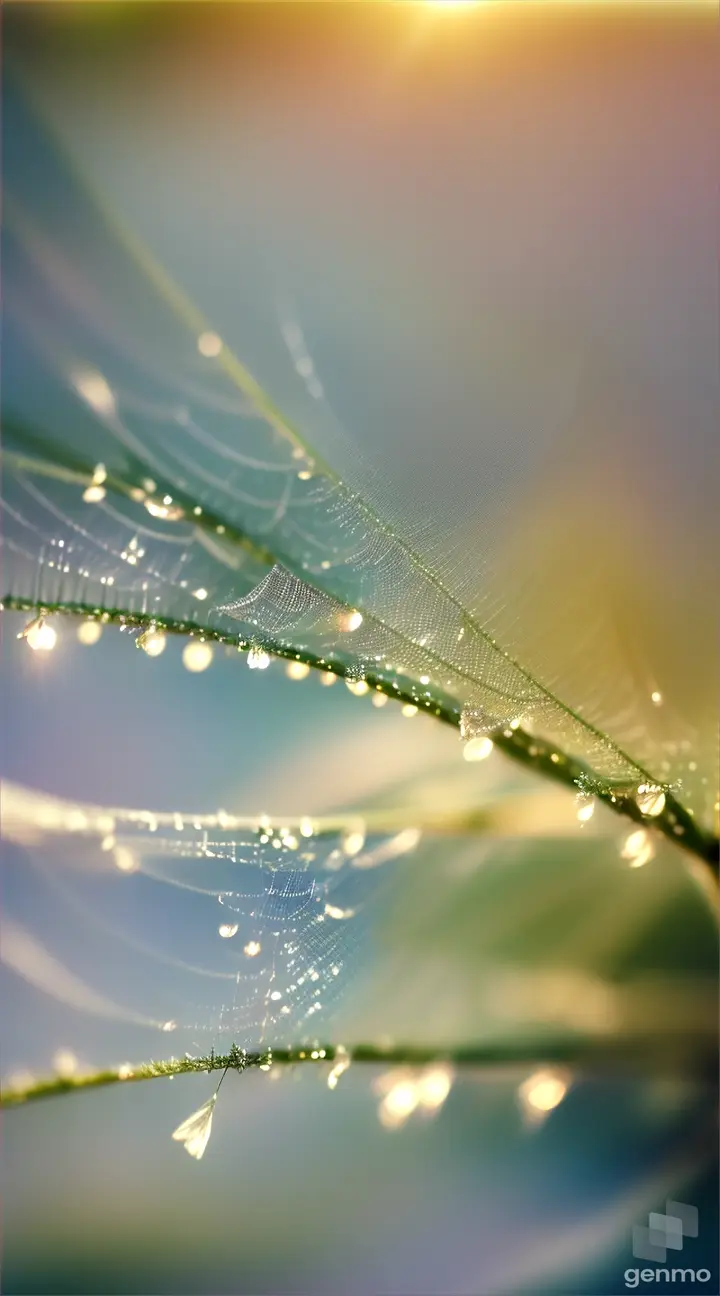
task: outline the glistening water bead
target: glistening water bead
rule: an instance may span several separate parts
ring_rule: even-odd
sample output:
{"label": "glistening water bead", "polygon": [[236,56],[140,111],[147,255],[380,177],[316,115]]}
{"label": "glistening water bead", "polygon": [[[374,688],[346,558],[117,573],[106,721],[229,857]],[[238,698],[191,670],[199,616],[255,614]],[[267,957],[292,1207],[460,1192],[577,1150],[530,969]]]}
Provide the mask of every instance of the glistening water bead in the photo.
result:
{"label": "glistening water bead", "polygon": [[220,924],[218,928],[218,933],[222,938],[227,939],[231,938],[236,935],[239,928],[239,924],[236,923],[232,924]]}
{"label": "glistening water bead", "polygon": [[166,636],[163,632],[150,628],[138,636],[136,642],[136,646],[142,649],[149,657],[157,657],[164,651],[167,643]]}
{"label": "glistening water bead", "polygon": [[641,784],[638,788],[634,798],[641,813],[648,817],[656,817],[663,813],[666,802],[666,795],[662,788],[648,784]]}
{"label": "glistening water bead", "polygon": [[185,668],[192,673],[201,673],[209,667],[213,659],[213,647],[210,642],[199,640],[190,640],[185,646],[182,653],[182,661]]}
{"label": "glistening water bead", "polygon": [[55,647],[57,640],[57,634],[53,627],[47,624],[43,616],[39,616],[29,623],[18,635],[18,639],[24,638],[30,648],[34,651],[51,651]]}
{"label": "glistening water bead", "polygon": [[102,625],[99,621],[89,620],[81,622],[77,629],[77,638],[80,643],[87,646],[96,644],[102,635]]}

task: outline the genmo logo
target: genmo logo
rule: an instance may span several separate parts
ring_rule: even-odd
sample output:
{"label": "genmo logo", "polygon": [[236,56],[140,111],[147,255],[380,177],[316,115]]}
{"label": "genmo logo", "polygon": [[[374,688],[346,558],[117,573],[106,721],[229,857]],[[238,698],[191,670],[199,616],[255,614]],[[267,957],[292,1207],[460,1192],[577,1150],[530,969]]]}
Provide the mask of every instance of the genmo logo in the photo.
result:
{"label": "genmo logo", "polygon": [[[696,1207],[685,1203],[667,1200],[665,1213],[651,1212],[648,1218],[648,1225],[634,1225],[632,1252],[636,1259],[660,1262],[667,1262],[667,1251],[682,1251],[685,1238],[698,1238],[698,1212]],[[662,1282],[705,1283],[711,1280],[711,1271],[706,1268],[695,1269],[688,1267],[663,1267],[659,1268],[628,1268],[624,1274],[625,1284],[628,1289],[636,1289],[641,1283]]]}
{"label": "genmo logo", "polygon": [[636,1268],[625,1269],[624,1277],[626,1287],[630,1289],[637,1288],[641,1283],[660,1282],[697,1282],[702,1283],[709,1282],[711,1278],[711,1272],[706,1268],[695,1270],[691,1268],[658,1268],[654,1269],[646,1268],[641,1270]]}

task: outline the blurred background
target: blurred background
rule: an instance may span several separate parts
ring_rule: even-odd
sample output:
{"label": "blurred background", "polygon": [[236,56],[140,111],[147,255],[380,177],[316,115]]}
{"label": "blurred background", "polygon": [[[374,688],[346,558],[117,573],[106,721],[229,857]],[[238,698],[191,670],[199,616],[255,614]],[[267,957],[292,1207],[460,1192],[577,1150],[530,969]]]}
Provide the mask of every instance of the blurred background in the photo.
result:
{"label": "blurred background", "polygon": [[[631,732],[709,822],[717,792],[712,561],[718,339],[715,18],[705,6],[292,4],[5,7],[5,187],[27,203],[5,232],[4,410],[70,445],[75,430],[69,367],[103,357],[136,402],[131,427],[141,446],[154,446],[151,402],[169,390],[202,406],[207,430],[232,439],[235,417],[192,337],[185,352],[108,260],[99,260],[59,173],[71,167],[97,203],[145,246],[331,462],[370,483],[393,514],[423,523],[428,556],[452,568],[469,599],[494,610],[497,637],[615,732]],[[699,1207],[700,1237],[686,1243],[681,1263],[712,1271],[702,1290],[718,1292],[716,1083],[687,1060],[715,1053],[717,953],[713,902],[672,845],[639,842],[607,811],[579,821],[573,795],[541,785],[489,748],[466,760],[455,731],[315,678],[290,678],[281,662],[259,671],[220,649],[193,670],[175,640],[155,659],[109,625],[93,643],[77,622],[56,620],[55,650],[35,653],[18,637],[29,617],[5,612],[0,686],[3,714],[3,1080],[292,1037],[296,1022],[269,1021],[231,942],[218,936],[218,881],[191,825],[196,815],[386,816],[354,855],[361,861],[435,812],[484,811],[482,830],[426,831],[376,867],[357,868],[342,836],[322,847],[324,876],[351,890],[353,915],[299,954],[333,990],[311,1027],[319,1042],[538,1043],[537,1065],[448,1073],[437,1100],[405,1112],[386,1097],[412,1078],[355,1064],[329,1090],[327,1066],[226,1077],[205,1158],[196,1165],[169,1135],[215,1088],[210,1076],[191,1076],[61,1098],[4,1114],[4,1288],[7,1293],[172,1293],[612,1296],[627,1289],[632,1227],[672,1197]],[[668,1033],[668,1064],[622,1078],[543,1064],[543,1042],[658,1038]],[[117,806],[181,817],[168,855],[143,837],[120,848],[101,824]],[[310,373],[288,363],[287,329],[297,324],[313,359]],[[666,1282],[661,1291],[697,1291],[698,1283]]]}

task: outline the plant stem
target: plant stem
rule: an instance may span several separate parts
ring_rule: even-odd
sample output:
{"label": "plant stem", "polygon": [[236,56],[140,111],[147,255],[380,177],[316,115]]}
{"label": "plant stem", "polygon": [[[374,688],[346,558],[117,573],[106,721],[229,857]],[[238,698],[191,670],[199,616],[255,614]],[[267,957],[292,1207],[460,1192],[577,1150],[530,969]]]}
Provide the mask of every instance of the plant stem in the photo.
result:
{"label": "plant stem", "polygon": [[388,1067],[424,1067],[438,1062],[462,1070],[515,1069],[526,1071],[545,1066],[558,1066],[586,1073],[628,1072],[641,1075],[680,1075],[700,1081],[711,1080],[717,1065],[712,1041],[664,1035],[620,1038],[613,1041],[572,1039],[539,1042],[526,1039],[456,1047],[362,1044],[347,1048],[335,1044],[244,1051],[233,1045],[228,1054],[211,1054],[203,1057],[151,1061],[67,1077],[54,1076],[7,1087],[0,1094],[0,1106],[8,1108],[45,1098],[118,1084],[231,1069],[240,1072],[279,1065],[330,1064],[343,1057],[351,1063]]}
{"label": "plant stem", "polygon": [[[589,787],[596,798],[616,813],[646,828],[658,831],[683,850],[700,859],[717,883],[720,852],[718,838],[698,824],[682,804],[666,789],[662,813],[652,817],[642,813],[635,800],[635,789],[601,781],[586,764],[543,739],[518,727],[494,732],[491,736],[496,747],[518,762],[576,793],[580,787]],[[11,596],[4,600],[4,609],[46,615],[66,615],[92,619],[134,630],[145,630],[151,627],[168,634],[190,636],[245,651],[256,645],[257,640],[193,622],[78,603],[38,603],[33,600]],[[365,677],[369,688],[403,704],[413,705],[456,729],[460,727],[461,711],[457,703],[438,694],[430,698],[419,695],[414,681],[401,675],[367,671]],[[332,653],[322,656],[281,641],[263,638],[261,647],[270,654],[284,660],[301,662],[318,671],[333,674],[341,678],[352,677],[351,666]]]}

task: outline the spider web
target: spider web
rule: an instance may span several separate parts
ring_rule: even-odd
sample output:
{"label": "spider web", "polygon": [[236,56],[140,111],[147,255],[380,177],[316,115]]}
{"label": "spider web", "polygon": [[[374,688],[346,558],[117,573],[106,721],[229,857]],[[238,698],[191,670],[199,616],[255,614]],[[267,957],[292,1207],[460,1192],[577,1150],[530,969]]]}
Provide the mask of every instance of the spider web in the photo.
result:
{"label": "spider web", "polygon": [[[236,820],[224,812],[211,816],[81,806],[11,787],[8,794],[9,839],[25,845],[23,868],[31,867],[43,881],[43,892],[32,891],[36,935],[31,935],[22,912],[7,915],[3,962],[39,989],[84,1012],[159,1028],[205,1051],[233,1042],[245,1048],[315,1042],[331,1027],[360,968],[372,964],[372,933],[393,873],[393,862],[415,849],[418,833],[365,834],[357,828],[314,836],[309,826],[272,825],[264,815],[253,828],[238,828]],[[58,922],[71,934],[76,923],[82,935],[73,946],[73,966],[66,966],[54,946]],[[128,1001],[127,983],[143,976],[152,987],[141,1014]],[[123,1004],[110,991],[111,969],[123,986]],[[52,932],[47,933],[37,915],[47,905],[52,914]],[[145,935],[145,914],[157,914],[153,940]]]}
{"label": "spider web", "polygon": [[[405,493],[360,457],[326,396],[321,362],[312,354],[294,306],[276,305],[257,268],[248,276],[259,334],[294,419],[292,423],[145,248],[88,192],[59,148],[44,137],[25,108],[13,106],[34,149],[10,148],[6,246],[7,367],[13,378],[6,395],[6,594],[38,604],[73,603],[98,611],[111,607],[228,630],[239,620],[261,644],[269,637],[340,660],[360,679],[370,670],[412,678],[419,702],[451,698],[467,738],[517,722],[585,760],[600,779],[624,785],[695,783],[688,755],[697,737],[692,727],[659,716],[617,639],[603,632],[595,613],[560,610],[556,624],[570,623],[558,669],[549,670],[542,631],[523,609],[538,610],[532,585],[499,586],[492,563],[475,559],[463,529],[408,504]],[[40,169],[57,191],[61,223],[38,205],[37,174]],[[37,370],[43,373],[44,397],[38,396]]]}

